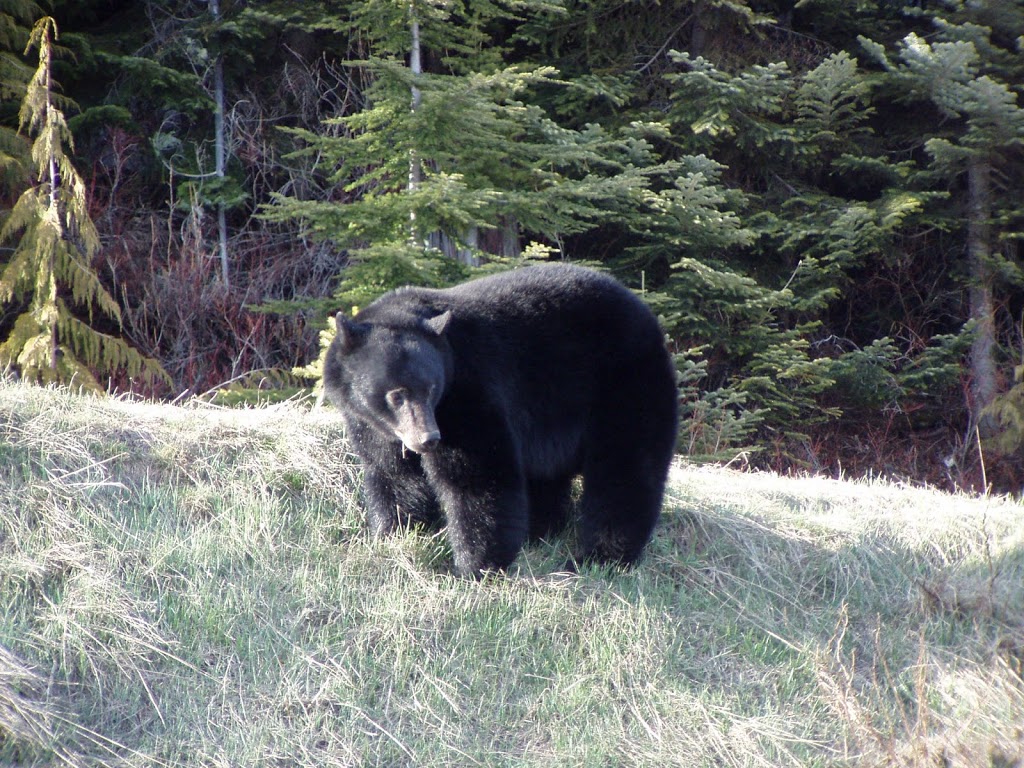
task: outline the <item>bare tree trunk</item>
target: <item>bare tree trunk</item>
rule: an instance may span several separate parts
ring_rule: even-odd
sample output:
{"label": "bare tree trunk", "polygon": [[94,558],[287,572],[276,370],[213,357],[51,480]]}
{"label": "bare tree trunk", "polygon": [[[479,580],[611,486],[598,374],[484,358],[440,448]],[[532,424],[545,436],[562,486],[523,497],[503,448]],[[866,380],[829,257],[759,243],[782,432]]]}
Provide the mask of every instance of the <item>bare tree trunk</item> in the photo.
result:
{"label": "bare tree trunk", "polygon": [[997,344],[995,331],[993,291],[993,276],[989,260],[992,243],[991,230],[991,164],[985,159],[973,158],[968,166],[968,188],[969,198],[967,247],[970,273],[969,295],[971,316],[976,325],[970,356],[972,415],[974,421],[984,432],[986,425],[982,423],[981,411],[991,404],[998,392],[996,357]]}
{"label": "bare tree trunk", "polygon": [[707,29],[704,23],[706,11],[704,0],[698,0],[694,6],[692,14],[693,23],[690,43],[688,47],[688,52],[692,58],[696,58],[703,55],[707,41]]}
{"label": "bare tree trunk", "polygon": [[522,252],[519,234],[519,229],[517,220],[513,217],[507,216],[501,218],[501,239],[500,256],[514,258],[520,256]]}
{"label": "bare tree trunk", "polygon": [[[420,31],[419,23],[414,2],[410,2],[409,7],[411,40],[410,55],[410,70],[415,78],[422,74]],[[422,163],[415,149],[410,150],[407,190],[411,193],[418,189],[422,180]],[[423,99],[418,87],[414,83],[411,87],[411,112],[417,112]],[[416,215],[415,210],[411,210],[409,216],[409,240],[411,244],[415,244],[417,240]]]}
{"label": "bare tree trunk", "polygon": [[[414,4],[410,4],[410,27],[411,35],[410,70],[414,77],[418,77],[422,72],[420,33],[419,21],[416,15]],[[417,189],[422,179],[422,169],[421,162],[414,149],[410,156],[410,165],[408,189],[411,191]],[[414,112],[418,110],[422,101],[422,95],[417,86],[413,85],[411,89],[411,110]]]}
{"label": "bare tree trunk", "polygon": [[480,266],[480,260],[477,254],[479,250],[479,230],[474,224],[467,229],[464,239],[465,248],[458,248],[456,252],[456,258],[460,263],[472,266]]}
{"label": "bare tree trunk", "polygon": [[[222,55],[218,53],[213,69],[215,110],[215,174],[219,180],[223,180],[226,171],[225,130],[225,92],[223,62]],[[225,205],[222,199],[217,205],[218,239],[218,249],[221,266],[222,279],[226,288],[230,285],[227,245],[227,230]],[[215,20],[219,20],[220,16],[219,0],[210,0],[210,10]]]}

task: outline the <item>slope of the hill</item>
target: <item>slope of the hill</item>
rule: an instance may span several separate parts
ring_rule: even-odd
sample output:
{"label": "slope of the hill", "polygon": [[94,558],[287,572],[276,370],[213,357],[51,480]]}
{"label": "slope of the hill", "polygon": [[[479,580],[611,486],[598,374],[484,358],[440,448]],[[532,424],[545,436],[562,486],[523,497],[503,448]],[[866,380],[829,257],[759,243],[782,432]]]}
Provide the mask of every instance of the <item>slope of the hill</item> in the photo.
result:
{"label": "slope of the hill", "polygon": [[663,519],[647,556],[635,571],[548,578],[565,554],[564,540],[531,547],[508,577],[475,584],[451,577],[443,538],[414,534],[376,543],[360,527],[358,465],[346,451],[335,415],[294,404],[245,411],[143,404],[2,383],[0,390],[0,764],[18,766],[463,766],[1024,766],[1024,506],[1012,500],[956,496],[886,485],[775,476],[676,466]]}

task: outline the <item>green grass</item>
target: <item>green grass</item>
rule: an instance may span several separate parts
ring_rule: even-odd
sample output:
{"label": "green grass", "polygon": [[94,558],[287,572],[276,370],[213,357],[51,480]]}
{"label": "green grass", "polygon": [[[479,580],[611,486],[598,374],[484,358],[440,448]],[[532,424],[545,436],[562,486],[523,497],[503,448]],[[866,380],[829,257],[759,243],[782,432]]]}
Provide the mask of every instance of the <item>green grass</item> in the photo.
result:
{"label": "green grass", "polygon": [[568,552],[561,539],[527,549],[511,575],[475,584],[452,577],[444,537],[416,533],[373,542],[361,526],[358,469],[333,414],[290,403],[252,410],[159,406],[4,384],[0,386],[0,765],[29,766],[855,766],[1024,766],[1024,505],[1001,498],[971,498],[885,484],[789,478],[683,466],[674,468],[664,516],[645,560],[631,573],[589,571],[578,577],[550,577]]}

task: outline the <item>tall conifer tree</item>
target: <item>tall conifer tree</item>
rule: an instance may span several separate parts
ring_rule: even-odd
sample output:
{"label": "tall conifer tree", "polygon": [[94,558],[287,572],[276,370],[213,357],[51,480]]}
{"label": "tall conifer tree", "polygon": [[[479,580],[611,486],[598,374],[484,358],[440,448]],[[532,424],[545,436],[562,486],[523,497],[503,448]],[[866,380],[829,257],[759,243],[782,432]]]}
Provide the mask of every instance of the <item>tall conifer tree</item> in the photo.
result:
{"label": "tall conifer tree", "polygon": [[0,303],[28,304],[15,321],[11,333],[0,346],[0,366],[15,366],[25,379],[41,383],[66,382],[88,389],[101,390],[92,369],[109,373],[125,368],[130,376],[166,377],[159,364],[140,355],[121,339],[99,332],[75,316],[66,300],[86,311],[91,323],[95,309],[111,320],[120,322],[120,308],[89,265],[99,246],[99,237],[86,209],[85,184],[64,150],[73,144],[52,80],[52,63],[57,31],[55,20],[46,16],[37,22],[31,33],[26,55],[34,48],[39,52],[39,65],[29,83],[20,113],[20,127],[35,136],[31,150],[35,182],[18,200],[0,232],[0,241],[15,241],[14,254],[0,276]]}

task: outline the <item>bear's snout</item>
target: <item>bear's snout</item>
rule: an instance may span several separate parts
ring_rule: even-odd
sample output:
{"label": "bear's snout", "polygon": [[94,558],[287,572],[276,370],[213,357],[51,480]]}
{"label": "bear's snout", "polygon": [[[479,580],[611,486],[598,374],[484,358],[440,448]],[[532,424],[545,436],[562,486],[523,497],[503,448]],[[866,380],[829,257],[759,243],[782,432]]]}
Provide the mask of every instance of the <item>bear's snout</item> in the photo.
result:
{"label": "bear's snout", "polygon": [[417,401],[408,400],[403,402],[397,413],[397,423],[394,432],[403,444],[404,448],[419,454],[430,453],[436,446],[442,437],[431,406]]}
{"label": "bear's snout", "polygon": [[420,454],[429,453],[435,449],[440,440],[441,435],[437,429],[429,432],[425,432],[415,436],[403,436],[402,441],[406,448]]}

